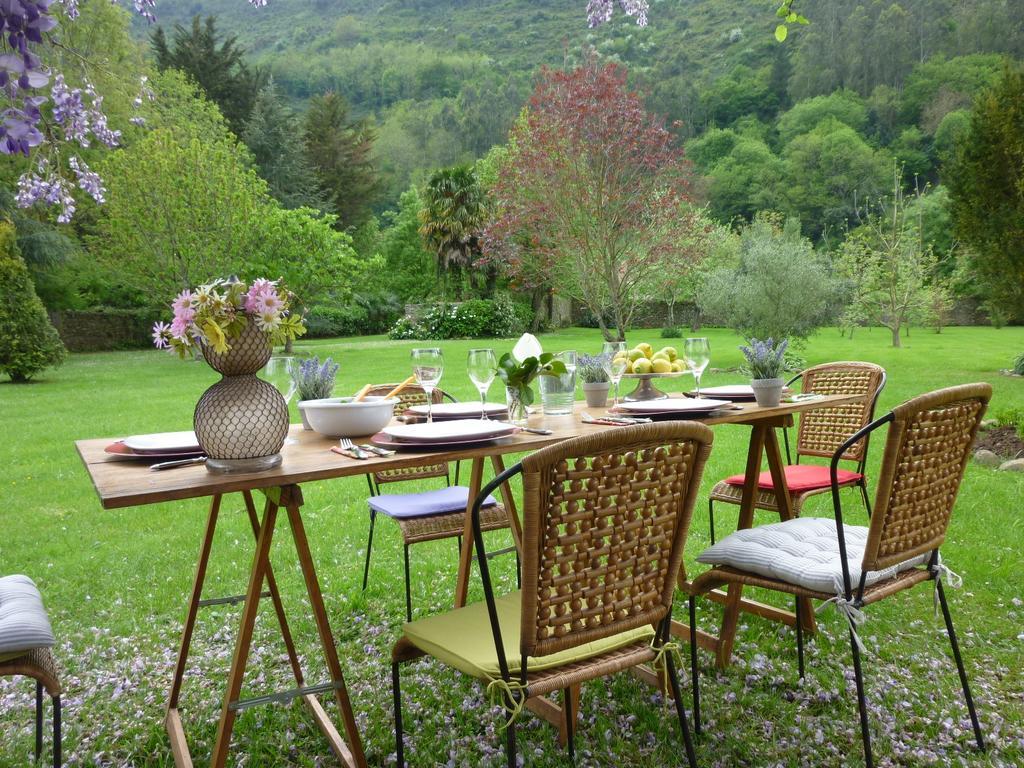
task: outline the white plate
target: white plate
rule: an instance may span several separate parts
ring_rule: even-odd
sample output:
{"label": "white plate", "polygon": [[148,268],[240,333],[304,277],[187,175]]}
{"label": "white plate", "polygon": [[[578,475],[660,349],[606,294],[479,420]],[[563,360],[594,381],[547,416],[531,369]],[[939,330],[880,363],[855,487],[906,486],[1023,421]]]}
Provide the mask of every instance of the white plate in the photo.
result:
{"label": "white plate", "polygon": [[178,432],[159,433],[133,436],[123,440],[124,445],[134,451],[141,452],[185,452],[193,450],[199,450],[200,446],[194,431],[182,431]]}
{"label": "white plate", "polygon": [[730,401],[702,398],[669,398],[655,400],[628,402],[619,403],[618,410],[635,413],[661,413],[684,412],[708,412],[724,406],[731,405]]}
{"label": "white plate", "polygon": [[399,425],[389,425],[382,430],[384,434],[398,440],[421,443],[448,442],[471,438],[481,439],[502,437],[512,434],[516,429],[515,425],[499,422],[470,419]]}
{"label": "white plate", "polygon": [[754,399],[753,388],[749,385],[737,384],[739,385],[723,385],[712,387],[701,387],[701,394],[711,396],[745,398]]}
{"label": "white plate", "polygon": [[[432,405],[432,412],[434,417],[451,418],[472,418],[479,417],[481,413],[481,404],[474,402],[451,402]],[[487,414],[491,416],[505,413],[508,407],[504,404],[494,403],[486,403],[485,408]],[[406,412],[418,416],[427,416],[428,410],[426,405],[416,405],[408,408]]]}

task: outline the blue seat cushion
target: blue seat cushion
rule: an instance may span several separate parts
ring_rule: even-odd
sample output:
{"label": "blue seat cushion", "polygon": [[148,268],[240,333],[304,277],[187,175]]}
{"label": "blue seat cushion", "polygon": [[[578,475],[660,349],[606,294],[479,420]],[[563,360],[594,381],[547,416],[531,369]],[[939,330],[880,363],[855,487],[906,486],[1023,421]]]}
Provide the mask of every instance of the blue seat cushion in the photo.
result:
{"label": "blue seat cushion", "polygon": [[[375,511],[393,518],[407,518],[431,516],[465,511],[468,502],[469,492],[468,487],[456,485],[439,489],[409,494],[383,494],[369,498],[369,506]],[[492,506],[497,503],[493,496],[488,496],[483,506]]]}
{"label": "blue seat cushion", "polygon": [[11,575],[0,579],[0,661],[14,658],[34,648],[52,647],[56,641],[38,589],[29,577],[22,575]]}

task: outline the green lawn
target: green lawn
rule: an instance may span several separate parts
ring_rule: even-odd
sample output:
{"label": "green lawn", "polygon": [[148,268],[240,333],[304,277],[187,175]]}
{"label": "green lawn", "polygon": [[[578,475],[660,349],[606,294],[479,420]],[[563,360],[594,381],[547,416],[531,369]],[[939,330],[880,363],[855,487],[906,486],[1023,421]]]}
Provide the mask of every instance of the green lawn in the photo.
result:
{"label": "green lawn", "polygon": [[[72,445],[74,439],[189,428],[194,401],[216,377],[204,364],[181,361],[155,351],[79,355],[30,386],[0,385],[0,410],[5,436],[0,453],[0,483],[6,491],[0,542],[0,573],[27,572],[40,584],[54,623],[66,691],[66,755],[68,765],[172,765],[161,719],[206,509],[200,500],[113,511],[102,510]],[[944,554],[947,564],[964,577],[964,588],[949,594],[990,750],[984,757],[969,751],[969,727],[943,629],[926,588],[870,608],[861,634],[868,647],[866,675],[879,765],[1019,765],[1024,763],[1024,607],[1020,561],[1024,550],[1024,475],[969,468]],[[719,675],[702,653],[705,733],[697,742],[702,765],[859,766],[861,753],[846,634],[839,618],[831,610],[820,615],[822,630],[810,644],[807,679],[798,683],[793,635],[755,617],[741,621],[734,667]],[[403,615],[400,538],[392,525],[380,524],[369,590],[359,589],[367,526],[365,481],[360,478],[305,486],[305,519],[370,764],[394,764],[389,658]],[[1024,345],[1024,329],[950,328],[939,335],[916,329],[901,350],[890,349],[887,330],[860,330],[851,341],[830,330],[818,335],[805,351],[809,364],[846,358],[875,361],[890,372],[878,412],[930,388],[985,379],[996,388],[992,411],[1024,406],[1024,380],[997,374]],[[405,710],[411,765],[502,765],[498,712],[487,712],[479,685],[424,661],[406,669]],[[684,760],[677,732],[654,692],[627,675],[584,689],[578,748],[580,765],[679,765]],[[182,706],[195,756],[204,756],[212,745],[239,608],[214,608],[202,612]],[[249,766],[335,764],[300,703],[247,709],[235,731],[236,750]],[[351,392],[368,381],[400,380],[407,375],[410,344],[376,337],[305,342],[299,348],[340,360],[339,393]],[[247,519],[228,508],[218,532],[206,596],[242,593],[252,547]],[[455,572],[455,544],[442,542],[413,548],[414,604],[419,615],[449,606]],[[31,685],[0,683],[0,765],[25,765],[32,751]],[[278,536],[273,559],[312,682],[323,675],[289,536]],[[289,670],[267,605],[259,620],[246,694],[286,685]],[[568,765],[551,728],[527,714],[519,731],[520,750],[532,765]],[[747,429],[721,426],[705,476],[705,486],[742,468]],[[442,385],[462,400],[475,395],[465,372],[466,349],[491,342],[443,342],[448,363]],[[600,350],[598,331],[574,329],[541,338],[547,349]],[[727,368],[739,364],[736,337],[714,329],[712,366]],[[688,564],[709,541],[705,505],[700,503],[688,545]],[[711,630],[721,616],[719,607],[702,604],[698,623]],[[510,561],[495,566],[503,586],[514,584]],[[852,492],[847,499],[853,523],[866,519]],[[738,374],[706,375],[707,385],[739,381]],[[804,514],[830,514],[827,503],[811,502]],[[659,342],[656,332],[637,332],[629,340]],[[728,508],[721,509],[720,531],[728,527]],[[880,454],[881,440],[873,443],[872,467]],[[495,341],[498,351],[512,347],[510,341]]]}

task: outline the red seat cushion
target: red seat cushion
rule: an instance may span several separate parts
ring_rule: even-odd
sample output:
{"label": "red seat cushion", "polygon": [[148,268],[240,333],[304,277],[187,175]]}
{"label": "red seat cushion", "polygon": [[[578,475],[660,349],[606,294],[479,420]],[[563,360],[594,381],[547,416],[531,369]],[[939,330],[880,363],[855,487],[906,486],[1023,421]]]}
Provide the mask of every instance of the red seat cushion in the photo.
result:
{"label": "red seat cushion", "polygon": [[[817,465],[789,465],[784,468],[787,485],[791,493],[798,493],[830,487],[830,472],[828,467]],[[843,469],[839,469],[837,473],[839,484],[844,485],[857,481],[863,478],[862,474]],[[766,471],[759,474],[758,485],[760,490],[773,490],[773,484],[770,471]],[[745,477],[742,473],[726,478],[725,482],[734,486],[740,486],[744,485]]]}

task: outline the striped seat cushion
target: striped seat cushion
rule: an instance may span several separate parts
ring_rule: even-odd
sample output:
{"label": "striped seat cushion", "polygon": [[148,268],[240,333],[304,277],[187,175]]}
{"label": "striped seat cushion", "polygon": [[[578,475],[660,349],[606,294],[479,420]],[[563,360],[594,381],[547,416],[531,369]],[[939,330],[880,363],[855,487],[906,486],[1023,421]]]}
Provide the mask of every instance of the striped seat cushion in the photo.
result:
{"label": "striped seat cushion", "polygon": [[35,584],[29,577],[22,575],[11,575],[0,579],[0,661],[14,658],[31,649],[42,647],[53,647],[55,640],[48,617],[42,602],[41,596]]}
{"label": "striped seat cushion", "polygon": [[[829,467],[817,465],[787,465],[784,469],[786,484],[791,493],[801,493],[807,491],[829,488],[831,484]],[[864,475],[843,469],[838,469],[837,478],[840,485],[846,485],[860,480]],[[764,471],[759,474],[758,487],[762,490],[773,490],[773,483],[770,471]],[[745,475],[739,474],[726,478],[725,482],[734,486],[743,486],[745,482]]]}
{"label": "striped seat cushion", "polygon": [[[842,571],[835,520],[819,518],[798,518],[787,521],[737,531],[702,552],[697,559],[701,563],[727,566],[746,572],[796,585],[806,589],[829,594],[840,594],[843,590]],[[844,525],[844,529],[851,584],[855,590],[861,576],[861,564],[868,534],[868,527]],[[865,586],[887,580],[900,572],[927,562],[929,556],[925,554],[883,570],[867,572]]]}

